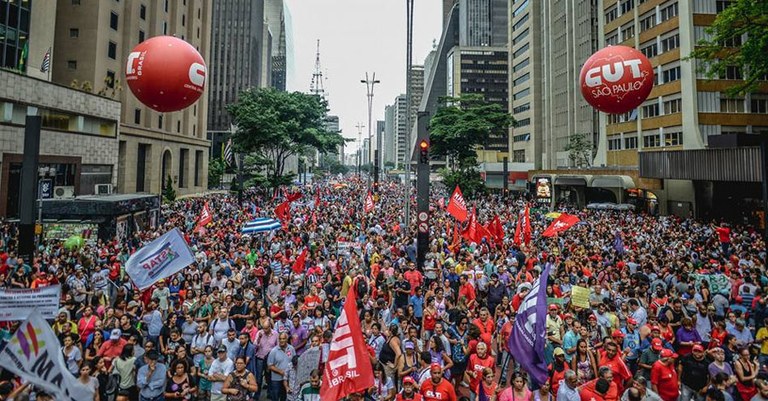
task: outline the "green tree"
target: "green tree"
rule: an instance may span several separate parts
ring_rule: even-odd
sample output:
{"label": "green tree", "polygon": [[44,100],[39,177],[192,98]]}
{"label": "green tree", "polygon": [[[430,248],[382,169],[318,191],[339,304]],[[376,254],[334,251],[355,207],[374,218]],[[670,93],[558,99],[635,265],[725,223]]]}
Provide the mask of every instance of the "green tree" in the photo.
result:
{"label": "green tree", "polygon": [[284,175],[285,162],[290,156],[303,154],[310,147],[322,152],[334,151],[345,141],[339,132],[330,132],[325,130],[325,121],[327,113],[327,103],[321,97],[297,92],[283,92],[269,88],[247,89],[241,92],[237,102],[226,106],[238,130],[232,136],[235,150],[255,157],[259,161],[254,165],[261,170],[269,185],[278,185],[285,182],[290,183],[293,179]]}
{"label": "green tree", "polygon": [[446,157],[448,168],[441,173],[449,189],[455,185],[450,183],[460,183],[463,193],[470,198],[476,193],[484,190],[484,185],[477,170],[477,149],[487,143],[491,134],[505,134],[515,121],[500,105],[486,101],[481,95],[462,95],[458,97],[441,98],[441,104],[435,115],[430,121],[430,156],[435,157]]}
{"label": "green tree", "polygon": [[[731,96],[753,91],[758,88],[761,80],[765,80],[768,73],[768,9],[768,0],[735,0],[724,10],[718,14],[711,26],[706,29],[707,37],[700,41],[690,57],[702,61],[698,68],[710,78],[718,79],[724,76],[727,68],[735,66],[741,68],[745,79],[729,89],[727,93]],[[746,41],[742,39],[746,33]]]}
{"label": "green tree", "polygon": [[175,201],[177,196],[176,192],[173,186],[173,179],[170,174],[169,174],[166,180],[165,186],[162,193],[164,199],[169,203]]}
{"label": "green tree", "polygon": [[592,151],[592,145],[586,133],[576,133],[569,136],[569,140],[564,149],[565,151],[569,152],[569,158],[575,166],[580,168],[585,167],[591,167]]}
{"label": "green tree", "polygon": [[218,188],[221,184],[222,178],[224,174],[225,170],[225,164],[223,160],[217,159],[212,159],[209,161],[208,172],[208,184],[209,188]]}

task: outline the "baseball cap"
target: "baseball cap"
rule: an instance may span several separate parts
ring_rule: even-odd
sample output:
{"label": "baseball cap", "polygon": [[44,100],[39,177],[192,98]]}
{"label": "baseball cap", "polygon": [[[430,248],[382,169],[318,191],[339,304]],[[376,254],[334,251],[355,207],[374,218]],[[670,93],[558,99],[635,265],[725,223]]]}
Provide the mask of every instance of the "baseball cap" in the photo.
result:
{"label": "baseball cap", "polygon": [[120,329],[113,329],[110,334],[110,340],[117,340],[121,338],[122,333]]}
{"label": "baseball cap", "polygon": [[413,378],[409,376],[407,376],[403,378],[403,385],[408,384],[415,384],[415,382]]}
{"label": "baseball cap", "polygon": [[438,363],[432,363],[430,366],[430,370],[434,370],[436,369],[442,371],[442,366]]}
{"label": "baseball cap", "polygon": [[597,317],[595,315],[591,314],[588,318],[590,320],[597,320]]}
{"label": "baseball cap", "polygon": [[552,310],[556,311],[558,310],[558,306],[556,304],[552,304],[550,305],[549,306],[549,310],[552,311]]}
{"label": "baseball cap", "polygon": [[136,301],[135,301],[131,300],[133,301],[128,302],[127,306],[129,309],[134,307],[138,307],[139,305],[140,304]]}
{"label": "baseball cap", "polygon": [[613,337],[625,337],[624,333],[617,329],[613,331],[612,336]]}
{"label": "baseball cap", "polygon": [[670,350],[666,348],[662,350],[660,356],[663,358],[677,358],[678,356],[677,354]]}
{"label": "baseball cap", "polygon": [[222,345],[217,349],[217,352],[227,352],[227,350],[226,346]]}
{"label": "baseball cap", "polygon": [[564,350],[560,347],[556,347],[553,352],[553,355],[556,356],[561,355],[565,355],[565,354]]}
{"label": "baseball cap", "polygon": [[698,344],[697,344],[693,346],[692,350],[698,352],[702,352],[704,351],[704,347],[702,345]]}
{"label": "baseball cap", "polygon": [[406,341],[404,344],[404,348],[407,349],[413,349],[415,348],[413,342],[409,341]]}
{"label": "baseball cap", "polygon": [[651,346],[654,351],[659,351],[663,348],[663,344],[661,339],[660,338],[656,338],[651,341]]}
{"label": "baseball cap", "polygon": [[633,318],[629,317],[631,318],[627,318],[627,323],[630,324],[636,325],[637,323],[637,321]]}
{"label": "baseball cap", "polygon": [[568,318],[572,319],[573,317],[574,316],[570,313],[566,313],[564,316],[564,319],[570,319]]}

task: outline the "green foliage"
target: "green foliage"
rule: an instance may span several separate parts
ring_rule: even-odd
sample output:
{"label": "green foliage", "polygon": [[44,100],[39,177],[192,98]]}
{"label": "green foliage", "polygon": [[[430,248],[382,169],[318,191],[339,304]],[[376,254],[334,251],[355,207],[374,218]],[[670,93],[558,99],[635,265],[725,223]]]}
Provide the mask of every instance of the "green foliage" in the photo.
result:
{"label": "green foliage", "polygon": [[297,92],[283,92],[269,88],[247,89],[241,93],[237,102],[226,106],[238,129],[232,136],[235,151],[245,153],[256,159],[252,165],[258,172],[251,170],[255,174],[263,174],[268,185],[293,181],[291,177],[284,177],[285,162],[288,157],[301,154],[311,147],[321,152],[334,151],[345,141],[339,132],[329,132],[324,128],[327,111],[327,103],[321,97]]}
{"label": "green foliage", "polygon": [[461,189],[463,196],[467,199],[471,199],[483,195],[486,191],[485,183],[477,170],[473,169],[467,170],[451,170],[443,167],[439,172],[443,179],[443,182],[450,192],[458,185]]}
{"label": "green foliage", "polygon": [[500,105],[486,101],[479,95],[463,95],[458,98],[454,97],[442,98],[440,107],[430,122],[430,154],[434,157],[447,157],[448,165],[452,171],[460,170],[471,171],[478,166],[476,148],[485,144],[492,133],[505,133],[514,120]]}
{"label": "green foliage", "polygon": [[386,169],[394,169],[395,167],[395,163],[391,161],[387,161],[383,164]]}
{"label": "green foliage", "polygon": [[340,163],[336,157],[326,154],[321,155],[320,165],[322,166],[322,170],[327,171],[331,174],[346,174],[349,170],[348,168]]}
{"label": "green foliage", "polygon": [[218,188],[221,184],[222,178],[225,171],[225,164],[223,160],[219,159],[212,159],[209,161],[208,172],[208,184],[209,188]]}
{"label": "green foliage", "polygon": [[[716,79],[723,76],[727,68],[733,66],[741,67],[744,76],[744,80],[727,91],[728,95],[732,96],[754,91],[758,88],[760,80],[768,74],[768,7],[768,0],[736,0],[722,12],[718,14],[713,24],[707,28],[708,38],[702,39],[695,50],[689,56],[704,62],[699,65],[700,70],[706,73],[708,77]],[[741,46],[733,47],[727,47],[722,44],[737,38],[741,39],[743,34],[747,35]]]}
{"label": "green foliage", "polygon": [[573,162],[574,166],[581,168],[591,166],[592,150],[592,144],[586,133],[577,133],[570,135],[569,140],[564,149],[565,151],[569,152],[569,159]]}
{"label": "green foliage", "polygon": [[173,186],[173,177],[169,174],[166,180],[165,188],[163,188],[162,195],[166,202],[170,203],[175,201],[177,196],[176,192]]}

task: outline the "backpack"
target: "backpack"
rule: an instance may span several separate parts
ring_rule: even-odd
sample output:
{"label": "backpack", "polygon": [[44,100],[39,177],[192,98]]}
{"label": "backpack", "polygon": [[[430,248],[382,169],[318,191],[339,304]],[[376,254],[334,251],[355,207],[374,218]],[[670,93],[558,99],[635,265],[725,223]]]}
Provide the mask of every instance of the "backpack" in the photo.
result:
{"label": "backpack", "polygon": [[116,373],[113,373],[108,376],[104,392],[105,396],[106,397],[101,400],[106,401],[114,401],[116,398],[118,392],[120,380],[120,376]]}

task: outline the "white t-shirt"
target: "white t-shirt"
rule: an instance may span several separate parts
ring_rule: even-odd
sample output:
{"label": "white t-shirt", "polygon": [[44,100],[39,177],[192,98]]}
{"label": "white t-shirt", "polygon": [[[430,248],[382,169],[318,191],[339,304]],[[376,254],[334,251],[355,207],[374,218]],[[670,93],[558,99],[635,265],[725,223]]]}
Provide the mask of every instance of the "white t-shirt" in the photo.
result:
{"label": "white t-shirt", "polygon": [[[228,358],[223,362],[217,357],[211,364],[208,373],[210,375],[217,374],[221,374],[227,377],[234,369],[234,364],[232,360]],[[222,381],[212,381],[211,390],[211,394],[222,394],[222,390],[224,382]]]}

